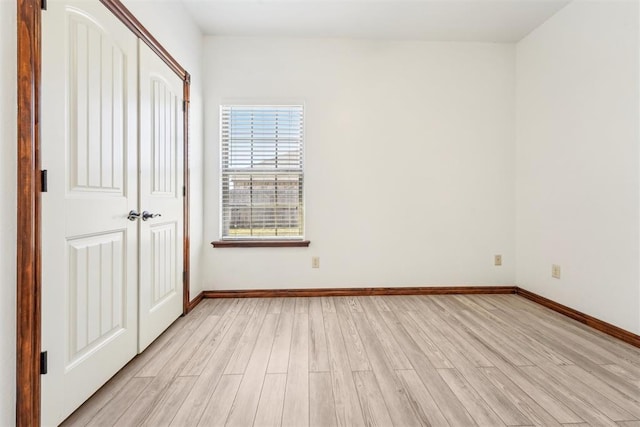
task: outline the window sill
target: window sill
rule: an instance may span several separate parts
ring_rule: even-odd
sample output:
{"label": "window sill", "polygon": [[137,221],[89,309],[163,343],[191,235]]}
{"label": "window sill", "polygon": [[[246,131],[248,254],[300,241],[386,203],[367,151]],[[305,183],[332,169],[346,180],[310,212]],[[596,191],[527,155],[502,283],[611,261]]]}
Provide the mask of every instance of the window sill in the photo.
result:
{"label": "window sill", "polygon": [[211,242],[214,248],[242,248],[251,247],[255,248],[276,247],[307,247],[311,244],[309,240],[222,240]]}

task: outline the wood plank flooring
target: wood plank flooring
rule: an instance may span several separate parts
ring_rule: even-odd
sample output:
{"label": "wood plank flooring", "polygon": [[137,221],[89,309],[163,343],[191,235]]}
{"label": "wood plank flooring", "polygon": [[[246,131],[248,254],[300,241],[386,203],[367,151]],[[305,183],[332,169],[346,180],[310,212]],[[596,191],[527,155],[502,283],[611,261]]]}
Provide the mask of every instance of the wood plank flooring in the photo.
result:
{"label": "wood plank flooring", "polygon": [[419,426],[530,426],[590,425],[595,426],[640,426],[640,350],[515,295],[445,295],[441,296],[393,296],[203,300],[189,315],[177,321],[143,353],[134,359],[67,420],[64,426],[219,426]]}

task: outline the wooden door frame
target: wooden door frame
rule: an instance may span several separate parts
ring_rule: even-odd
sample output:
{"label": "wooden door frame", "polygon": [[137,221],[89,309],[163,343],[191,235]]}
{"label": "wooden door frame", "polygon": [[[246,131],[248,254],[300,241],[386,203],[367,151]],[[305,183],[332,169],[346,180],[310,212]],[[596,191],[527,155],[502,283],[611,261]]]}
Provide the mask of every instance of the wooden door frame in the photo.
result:
{"label": "wooden door frame", "polygon": [[[16,309],[17,313],[16,348],[16,426],[40,426],[40,404],[41,300],[41,191],[40,146],[41,29],[42,7],[46,0],[16,0],[17,6],[17,241],[16,278],[17,294]],[[183,80],[184,114],[184,183],[185,187],[183,208],[184,224],[184,241],[183,314],[189,312],[189,281],[190,277],[189,234],[189,141],[190,75],[157,40],[119,0],[98,0],[160,57]]]}

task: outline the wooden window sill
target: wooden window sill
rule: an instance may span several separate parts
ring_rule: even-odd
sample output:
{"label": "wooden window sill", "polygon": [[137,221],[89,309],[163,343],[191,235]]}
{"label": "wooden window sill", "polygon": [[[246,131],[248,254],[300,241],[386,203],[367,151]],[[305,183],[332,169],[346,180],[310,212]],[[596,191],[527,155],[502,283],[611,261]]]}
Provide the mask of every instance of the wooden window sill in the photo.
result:
{"label": "wooden window sill", "polygon": [[307,247],[311,244],[309,240],[222,240],[211,242],[214,248],[242,248],[251,247],[255,248],[257,247],[261,248],[270,247]]}

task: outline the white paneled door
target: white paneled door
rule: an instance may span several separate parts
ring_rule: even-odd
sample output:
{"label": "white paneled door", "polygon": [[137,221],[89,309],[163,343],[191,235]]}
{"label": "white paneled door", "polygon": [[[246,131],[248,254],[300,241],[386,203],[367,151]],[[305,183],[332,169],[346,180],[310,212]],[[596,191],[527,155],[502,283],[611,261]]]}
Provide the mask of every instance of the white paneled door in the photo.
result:
{"label": "white paneled door", "polygon": [[44,426],[57,425],[135,355],[137,348],[138,223],[127,220],[127,213],[138,208],[137,157],[137,38],[97,1],[62,2],[50,1],[47,12],[43,16],[42,111],[41,127],[42,167],[48,171],[48,190],[42,198],[42,347],[48,353],[48,373],[42,376],[42,422]]}
{"label": "white paneled door", "polygon": [[183,287],[183,97],[183,82],[159,57],[140,41],[139,46],[139,88],[140,182],[140,206],[144,210],[140,230],[139,352],[144,349],[182,313]]}
{"label": "white paneled door", "polygon": [[43,14],[41,137],[42,168],[47,170],[48,191],[42,195],[42,348],[48,353],[48,373],[42,376],[42,425],[47,426],[59,424],[173,322],[182,313],[182,184],[182,82],[127,28],[98,1],[67,1],[49,0],[48,10]]}

